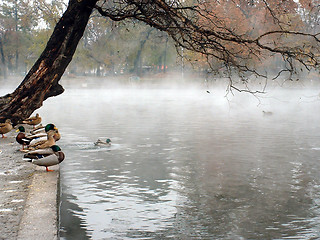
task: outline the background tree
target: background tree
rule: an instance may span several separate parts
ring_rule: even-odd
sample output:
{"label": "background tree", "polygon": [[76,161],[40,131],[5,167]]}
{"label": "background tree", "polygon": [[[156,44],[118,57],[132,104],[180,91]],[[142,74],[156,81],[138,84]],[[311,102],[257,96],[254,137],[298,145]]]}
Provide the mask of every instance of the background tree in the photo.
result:
{"label": "background tree", "polygon": [[[62,75],[72,58],[85,29],[92,11],[96,9],[98,13],[116,22],[128,20],[140,21],[152,27],[165,32],[173,39],[178,50],[189,50],[197,53],[205,57],[210,68],[214,71],[216,66],[223,68],[230,78],[235,73],[242,77],[250,73],[262,77],[268,77],[262,65],[268,57],[279,57],[283,62],[284,69],[279,69],[277,76],[286,72],[293,74],[303,68],[308,70],[319,67],[319,41],[317,32],[298,31],[289,20],[294,18],[289,14],[285,21],[279,17],[289,13],[300,19],[302,23],[307,23],[300,11],[303,6],[291,1],[249,2],[252,9],[245,9],[243,0],[229,1],[199,1],[125,0],[104,1],[92,0],[70,0],[66,10],[57,24],[43,52],[22,82],[13,93],[3,96],[0,100],[0,121],[9,118],[15,123],[28,116],[36,109],[40,107],[45,99],[62,93],[63,89],[59,82]],[[236,13],[242,14],[240,20],[244,22],[252,22],[250,16],[255,16],[254,11],[258,12],[260,17],[265,16],[260,22],[268,27],[266,31],[261,32],[261,26],[257,29],[248,25],[240,27],[239,21],[234,25]],[[310,9],[319,7],[318,1],[311,1]],[[228,14],[221,14],[226,7]],[[234,87],[231,81],[230,87]]]}
{"label": "background tree", "polygon": [[37,16],[36,12],[32,8],[32,3],[30,7],[29,1],[17,0],[3,0],[0,9],[0,36],[1,40],[0,49],[2,56],[1,72],[6,76],[7,68],[13,72],[19,73],[20,72],[24,72],[26,67],[26,59],[25,57],[29,47],[32,42],[32,28],[37,25]]}
{"label": "background tree", "polygon": [[175,60],[176,54],[172,42],[168,41],[167,34],[136,21],[128,21],[125,23],[116,23],[110,20],[97,15],[93,14],[88,23],[85,33],[78,46],[74,57],[67,70],[70,74],[81,75],[93,74],[97,76],[105,75],[109,76],[122,74],[139,75],[145,73],[142,67],[148,67],[148,72],[157,73],[161,68],[163,72],[165,60],[167,65],[171,66],[175,65]]}

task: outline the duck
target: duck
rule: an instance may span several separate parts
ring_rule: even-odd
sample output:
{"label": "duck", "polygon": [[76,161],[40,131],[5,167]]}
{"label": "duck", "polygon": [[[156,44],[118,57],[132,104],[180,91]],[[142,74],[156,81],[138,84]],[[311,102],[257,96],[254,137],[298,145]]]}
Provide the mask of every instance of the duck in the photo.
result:
{"label": "duck", "polygon": [[9,132],[13,129],[12,123],[10,119],[6,119],[5,123],[0,123],[0,134],[2,134],[2,138],[6,138],[7,137],[3,134],[5,134]]}
{"label": "duck", "polygon": [[30,144],[28,148],[30,150],[41,149],[48,148],[54,145],[55,145],[56,141],[54,136],[56,135],[58,130],[55,130],[55,129],[47,132],[47,139],[45,140],[41,140],[33,144]]}
{"label": "duck", "polygon": [[[32,135],[36,135],[38,134],[43,137],[47,136],[48,131],[52,130],[56,130],[56,132],[54,136],[54,138],[56,141],[60,140],[61,136],[57,127],[52,123],[49,123],[45,126],[43,126],[41,125],[30,131],[30,132]],[[44,133],[43,131],[44,129]]]}
{"label": "duck", "polygon": [[[50,123],[43,127],[43,126],[40,128],[37,127],[37,131],[31,131],[29,132],[33,135],[30,136],[39,137],[32,141],[30,145],[32,145],[36,144],[36,143],[41,141],[43,142],[47,140],[47,134],[50,130],[54,130],[55,132],[54,136],[53,137],[55,141],[56,141],[60,140],[61,136],[59,132],[57,127],[54,124]],[[44,133],[43,131],[44,129]]]}
{"label": "duck", "polygon": [[273,115],[273,112],[269,111],[262,111],[264,116],[269,116]]}
{"label": "duck", "polygon": [[96,146],[98,145],[111,146],[111,141],[108,137],[108,140],[107,138],[105,142],[99,139],[94,143]]}
{"label": "duck", "polygon": [[25,129],[24,126],[19,126],[17,130],[15,131],[18,132],[19,132],[16,137],[16,141],[20,144],[22,145],[22,149],[20,150],[24,150],[24,146],[31,144],[29,143],[34,139],[30,137],[27,137],[25,133]]}
{"label": "duck", "polygon": [[57,128],[53,130],[56,132],[54,133],[53,137],[55,140],[56,141],[60,140],[61,136],[60,133]]}
{"label": "duck", "polygon": [[25,133],[25,129],[24,126],[19,126],[16,132],[19,132],[16,137],[16,141],[22,145],[22,149],[19,150],[24,150],[24,146],[32,144],[33,141],[47,135],[36,134],[34,135],[28,135],[28,137]]}
{"label": "duck", "polygon": [[32,125],[34,129],[35,127],[35,126],[41,123],[42,119],[38,113],[35,116],[28,118],[21,122],[29,125]]}
{"label": "duck", "polygon": [[37,134],[43,132],[49,132],[47,131],[52,130],[56,128],[56,126],[52,123],[48,123],[50,124],[47,124],[44,126],[41,124],[31,130],[30,131],[31,134]]}
{"label": "duck", "polygon": [[36,165],[46,167],[46,171],[48,172],[53,171],[48,169],[49,166],[57,165],[61,163],[65,158],[65,154],[64,154],[61,149],[58,145],[54,145],[49,148],[35,150],[31,151],[24,155],[23,159]]}

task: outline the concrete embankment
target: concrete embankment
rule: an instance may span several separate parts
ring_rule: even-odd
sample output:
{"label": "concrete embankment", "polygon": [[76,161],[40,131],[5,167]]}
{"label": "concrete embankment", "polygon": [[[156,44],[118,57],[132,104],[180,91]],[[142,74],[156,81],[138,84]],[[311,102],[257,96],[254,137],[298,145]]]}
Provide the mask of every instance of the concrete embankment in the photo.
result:
{"label": "concrete embankment", "polygon": [[17,239],[22,240],[31,239],[29,240],[40,239],[58,239],[58,204],[59,180],[59,167],[57,166],[49,168],[55,172],[46,172],[43,167],[38,167],[34,174],[29,190],[29,192],[24,211],[19,227],[19,230]]}
{"label": "concrete embankment", "polygon": [[49,167],[55,172],[46,172],[45,167],[39,167],[27,162],[23,161],[23,153],[19,151],[20,147],[15,140],[16,133],[12,131],[6,134],[7,138],[0,138],[0,226],[0,239],[22,239],[26,240],[31,239],[58,239],[58,220],[59,188],[59,166]]}

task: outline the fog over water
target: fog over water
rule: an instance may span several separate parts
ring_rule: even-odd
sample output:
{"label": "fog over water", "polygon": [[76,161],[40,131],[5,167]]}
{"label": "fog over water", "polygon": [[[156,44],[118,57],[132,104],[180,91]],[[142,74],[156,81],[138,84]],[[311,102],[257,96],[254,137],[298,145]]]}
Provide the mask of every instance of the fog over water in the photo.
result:
{"label": "fog over water", "polygon": [[[55,98],[48,99],[38,111],[46,123],[54,122],[63,136],[58,143],[67,157],[61,165],[61,239],[313,239],[320,238],[320,162],[320,104],[319,87],[306,87],[302,86],[274,88],[257,98],[245,93],[226,94],[225,88],[205,85],[192,86],[187,84],[153,86],[134,84],[123,86],[111,85],[97,88],[84,82],[76,88],[67,85],[65,93]],[[112,139],[111,147],[94,146],[94,142],[98,139]],[[272,112],[264,115],[263,111]]]}

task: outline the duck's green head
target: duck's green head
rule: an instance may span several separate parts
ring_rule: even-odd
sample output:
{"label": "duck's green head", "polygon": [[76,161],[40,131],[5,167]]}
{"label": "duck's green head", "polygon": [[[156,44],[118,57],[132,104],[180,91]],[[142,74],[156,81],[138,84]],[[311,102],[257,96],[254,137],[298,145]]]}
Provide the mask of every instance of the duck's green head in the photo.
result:
{"label": "duck's green head", "polygon": [[49,132],[48,131],[56,129],[55,125],[50,123],[51,124],[47,124],[45,127],[45,132]]}
{"label": "duck's green head", "polygon": [[25,132],[25,128],[23,126],[19,126],[16,132]]}
{"label": "duck's green head", "polygon": [[25,131],[24,126],[19,126],[16,132],[25,132],[26,130]]}
{"label": "duck's green head", "polygon": [[112,141],[109,139],[110,138],[106,139],[106,143],[110,143]]}
{"label": "duck's green head", "polygon": [[53,145],[52,147],[51,145],[51,149],[55,152],[57,152],[61,151],[61,148],[57,145]]}

